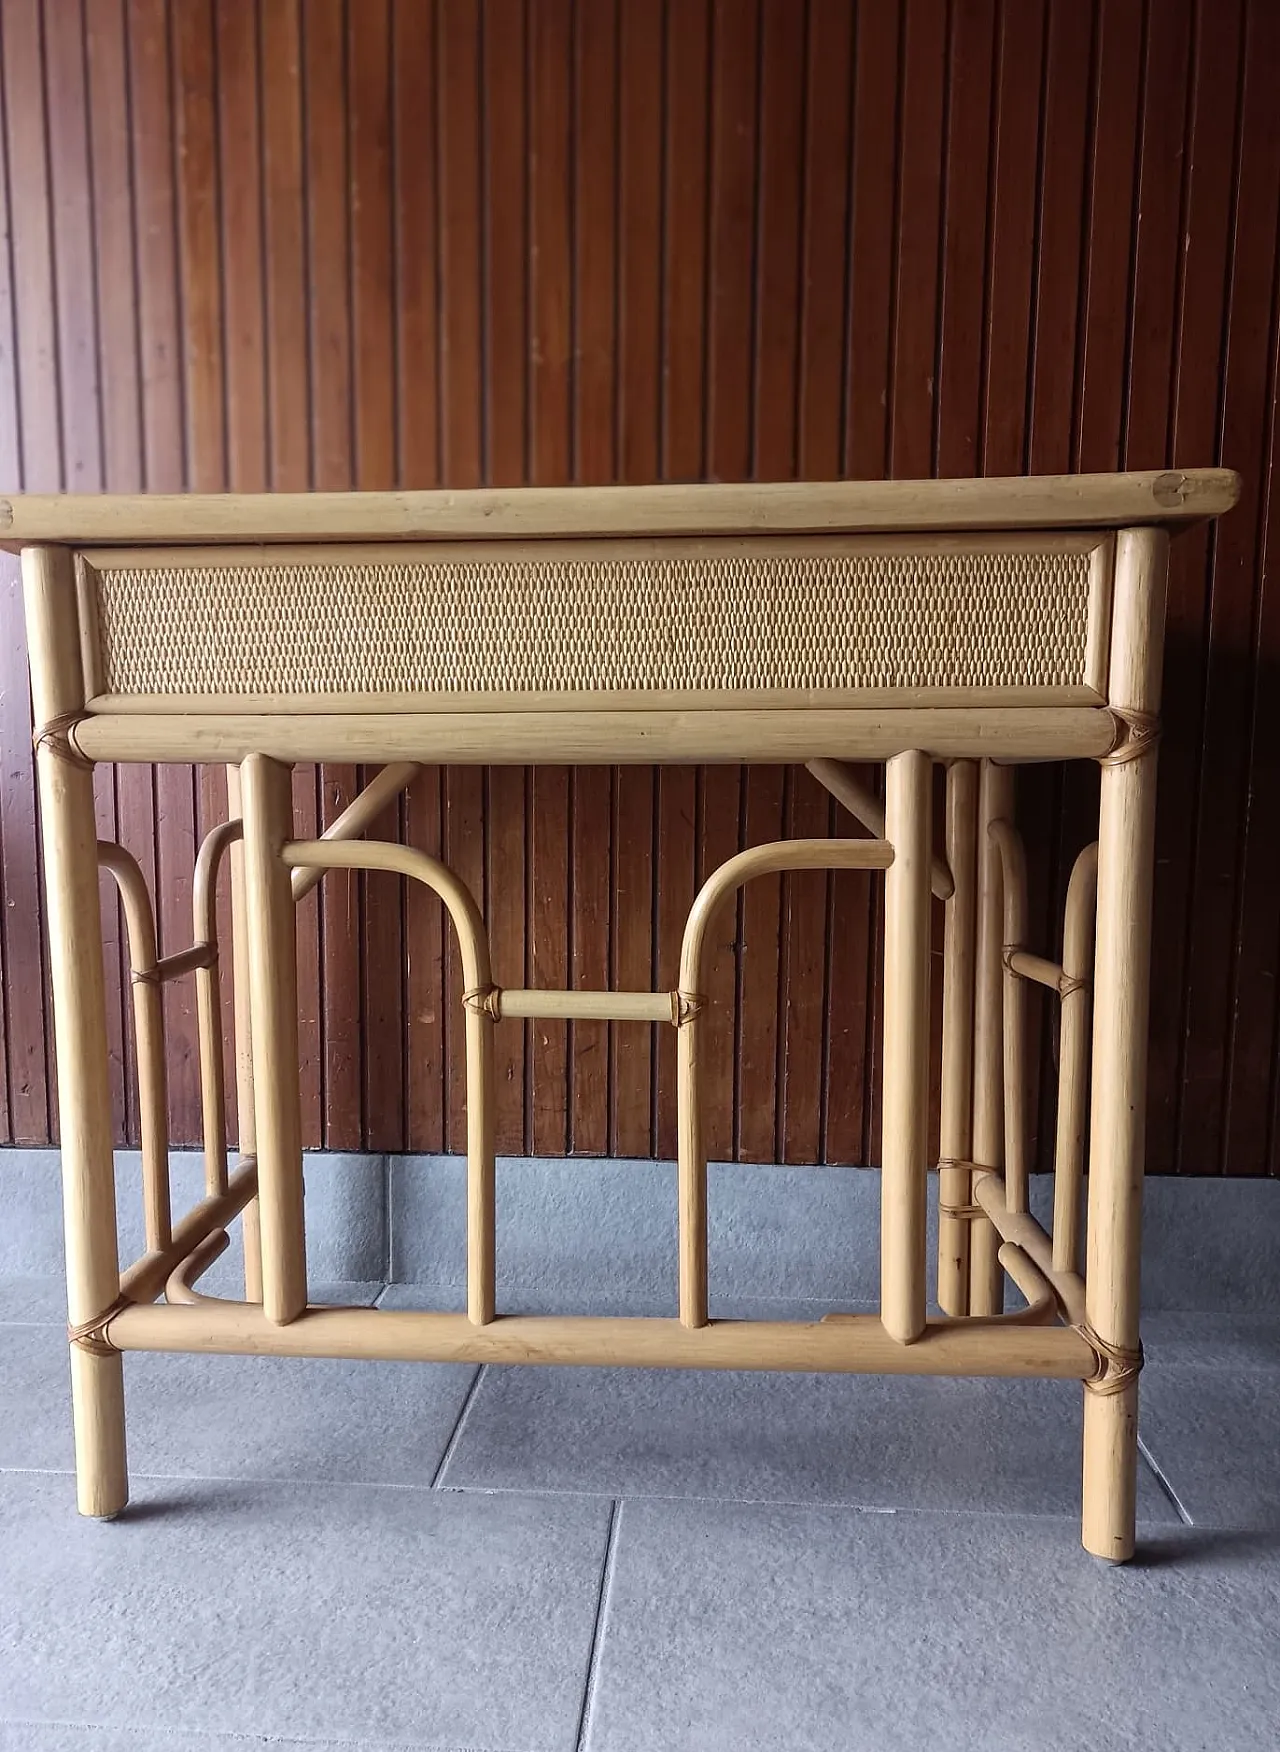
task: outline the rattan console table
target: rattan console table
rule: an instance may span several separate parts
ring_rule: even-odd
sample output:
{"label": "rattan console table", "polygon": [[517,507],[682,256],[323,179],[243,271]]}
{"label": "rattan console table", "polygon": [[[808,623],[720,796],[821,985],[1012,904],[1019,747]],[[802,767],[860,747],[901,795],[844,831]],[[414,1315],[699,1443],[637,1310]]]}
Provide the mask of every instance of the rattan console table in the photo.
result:
{"label": "rattan console table", "polygon": [[[1231,507],[1239,482],[1226,470],[982,481],[209,497],[22,497],[0,502],[0,544],[21,552],[30,643],[55,1012],[79,1508],[110,1517],[127,1503],[122,1352],[167,1350],[414,1359],[1078,1378],[1084,1383],[1083,1544],[1102,1558],[1127,1559],[1134,1543],[1140,1205],[1156,742],[1166,556],[1171,534]],[[709,1320],[702,1066],[706,932],[722,902],[765,871],[853,867],[885,873],[881,1313],[793,1324]],[[466,983],[468,1311],[464,1314],[308,1307],[300,1138],[294,901],[332,867],[391,870],[436,892],[457,935]],[[423,852],[357,837],[422,762],[805,762],[872,836],[755,845],[712,873],[689,912],[675,991],[539,991],[498,986],[478,905],[458,876]],[[495,1277],[492,1043],[502,1018],[554,1016],[666,1024],[678,1031],[679,1319],[503,1316]],[[91,778],[95,761],[227,762],[232,810],[198,850],[192,947],[158,958],[151,896],[130,854],[97,838]],[[1102,764],[1098,837],[1073,867],[1059,963],[1026,945],[1024,855],[1012,811],[1012,762],[1095,760]],[[118,1257],[99,889],[102,868],[118,881],[127,922],[140,1077],[147,1252],[122,1273]],[[170,1210],[161,987],[188,975],[198,984],[207,1195],[177,1221]],[[1053,1233],[1028,1214],[1023,1006],[1029,981],[1060,996],[1061,1045]],[[929,971],[932,896],[945,901],[938,1298],[944,1317],[926,1317]],[[320,841],[294,839],[289,766],[298,761],[389,763]],[[231,866],[240,1156],[228,1164],[214,896],[222,863]],[[244,1217],[246,1299],[215,1299],[194,1286]],[[946,765],[946,844],[931,845],[933,764]],[[848,762],[886,763],[883,803]],[[1086,1237],[1077,1220],[1089,1136]],[[1027,1305],[1003,1312],[1006,1272]]]}

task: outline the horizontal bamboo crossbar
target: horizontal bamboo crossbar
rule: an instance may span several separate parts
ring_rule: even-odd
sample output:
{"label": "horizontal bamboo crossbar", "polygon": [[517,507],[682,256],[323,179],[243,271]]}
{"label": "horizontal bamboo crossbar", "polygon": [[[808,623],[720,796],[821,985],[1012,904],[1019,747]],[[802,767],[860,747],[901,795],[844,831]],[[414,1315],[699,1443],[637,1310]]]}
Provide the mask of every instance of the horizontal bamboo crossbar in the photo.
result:
{"label": "horizontal bamboo crossbar", "polygon": [[495,992],[492,1009],[499,1018],[584,1019],[645,1023],[675,1023],[678,1019],[678,994],[670,992],[598,991],[575,990],[563,991],[516,988],[504,988]]}
{"label": "horizontal bamboo crossbar", "polygon": [[285,1326],[274,1325],[256,1305],[220,1303],[208,1298],[189,1307],[126,1307],[108,1323],[108,1341],[120,1349],[456,1362],[968,1376],[1004,1376],[1088,1379],[1096,1372],[1097,1357],[1078,1334],[1065,1327],[1033,1327],[968,1320],[932,1320],[913,1346],[898,1345],[873,1315],[817,1323],[717,1321],[693,1329],[669,1318],[534,1316],[501,1317],[477,1327],[462,1314],[346,1308],[311,1308]]}
{"label": "horizontal bamboo crossbar", "polygon": [[1009,970],[1024,979],[1060,993],[1066,980],[1062,967],[1048,959],[1020,948],[1006,947],[1004,955],[1005,964]]}
{"label": "horizontal bamboo crossbar", "polygon": [[939,759],[993,757],[1007,761],[1098,758],[1112,750],[1117,724],[1107,709],[1091,706],[834,709],[607,710],[603,711],[315,713],[292,718],[245,714],[216,715],[178,709],[153,715],[105,712],[80,719],[71,735],[76,751],[94,761],[240,762],[256,752],[281,761],[399,762],[412,761],[476,764],[734,763],[746,759],[801,762],[823,757],[880,761],[914,748]]}
{"label": "horizontal bamboo crossbar", "polygon": [[165,984],[210,967],[217,958],[216,944],[208,941],[199,941],[181,951],[159,958],[147,974],[134,974],[134,979],[147,980],[157,984]]}
{"label": "horizontal bamboo crossbar", "polygon": [[677,534],[1107,527],[1146,523],[1184,523],[1221,514],[1234,504],[1241,490],[1239,476],[1224,468],[1065,476],[914,481],[673,485],[636,487],[478,489],[469,491],[198,495],[19,495],[0,500],[0,546],[15,551],[27,543],[342,541]]}

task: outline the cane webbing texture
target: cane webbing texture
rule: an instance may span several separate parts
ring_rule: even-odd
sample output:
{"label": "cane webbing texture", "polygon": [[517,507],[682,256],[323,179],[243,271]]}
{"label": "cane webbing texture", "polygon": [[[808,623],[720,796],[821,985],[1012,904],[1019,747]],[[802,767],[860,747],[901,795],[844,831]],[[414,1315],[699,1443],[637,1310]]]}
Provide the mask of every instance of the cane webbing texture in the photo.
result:
{"label": "cane webbing texture", "polygon": [[97,565],[100,677],[104,693],[126,696],[462,694],[1062,687],[1084,685],[1093,557],[1085,545],[962,546],[885,545],[873,550],[809,548],[794,542],[662,552],[616,553],[597,543],[589,553],[432,555],[429,551],[292,559],[233,550],[187,562],[180,554]]}

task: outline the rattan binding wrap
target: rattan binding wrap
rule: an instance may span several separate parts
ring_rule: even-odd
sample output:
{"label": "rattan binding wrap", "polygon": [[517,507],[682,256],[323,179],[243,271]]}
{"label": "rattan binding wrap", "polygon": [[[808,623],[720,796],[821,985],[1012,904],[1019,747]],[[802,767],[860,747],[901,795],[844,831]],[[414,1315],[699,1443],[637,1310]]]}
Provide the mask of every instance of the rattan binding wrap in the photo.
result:
{"label": "rattan binding wrap", "polygon": [[96,567],[101,690],[120,696],[474,694],[873,689],[1074,687],[1085,683],[1092,555],[1048,540],[1019,550],[898,543],[870,551],[826,543],[672,544],[629,553],[598,544],[553,552],[381,555],[314,561],[254,554]]}

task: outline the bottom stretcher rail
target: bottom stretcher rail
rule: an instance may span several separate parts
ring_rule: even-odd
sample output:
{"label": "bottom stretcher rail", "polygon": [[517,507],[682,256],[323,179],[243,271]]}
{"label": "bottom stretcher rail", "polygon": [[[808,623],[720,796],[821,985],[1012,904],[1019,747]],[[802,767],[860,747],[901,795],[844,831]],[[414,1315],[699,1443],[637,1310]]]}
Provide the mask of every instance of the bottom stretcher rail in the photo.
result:
{"label": "bottom stretcher rail", "polygon": [[141,1305],[123,1309],[106,1325],[108,1343],[120,1350],[259,1354],[416,1361],[692,1368],[738,1370],[1090,1379],[1097,1371],[1097,1357],[1077,1332],[1065,1327],[1032,1328],[978,1320],[931,1320],[919,1340],[905,1346],[891,1337],[874,1314],[813,1323],[721,1320],[696,1329],[662,1317],[509,1316],[478,1327],[463,1314],[347,1308],[310,1308],[291,1323],[275,1324],[255,1305],[202,1303],[193,1306]]}

